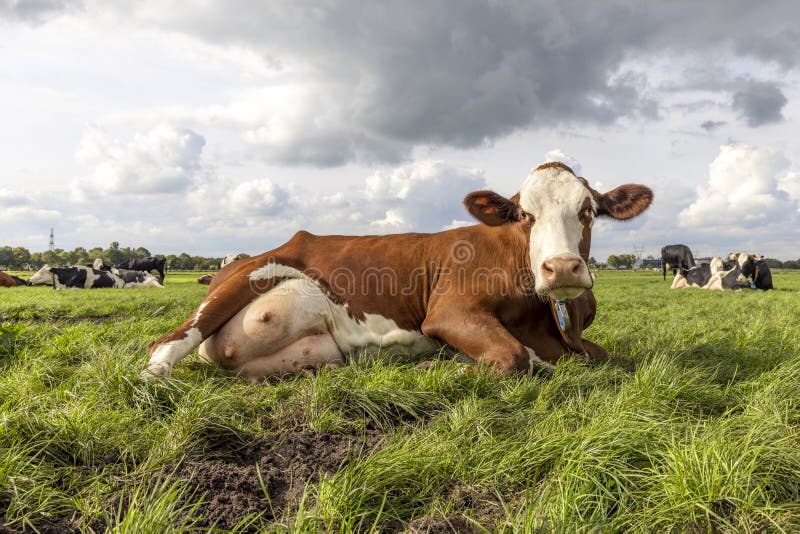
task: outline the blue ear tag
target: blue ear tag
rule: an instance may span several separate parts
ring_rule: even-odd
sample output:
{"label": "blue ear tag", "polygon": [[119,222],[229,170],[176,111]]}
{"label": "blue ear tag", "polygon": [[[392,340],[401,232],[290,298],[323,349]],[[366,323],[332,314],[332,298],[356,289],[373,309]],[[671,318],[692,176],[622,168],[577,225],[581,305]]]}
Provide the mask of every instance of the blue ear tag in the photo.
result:
{"label": "blue ear tag", "polygon": [[559,327],[562,331],[566,331],[571,326],[570,319],[567,307],[565,301],[556,301],[555,306]]}
{"label": "blue ear tag", "polygon": [[752,282],[750,284],[750,288],[752,289],[756,289],[756,285]]}

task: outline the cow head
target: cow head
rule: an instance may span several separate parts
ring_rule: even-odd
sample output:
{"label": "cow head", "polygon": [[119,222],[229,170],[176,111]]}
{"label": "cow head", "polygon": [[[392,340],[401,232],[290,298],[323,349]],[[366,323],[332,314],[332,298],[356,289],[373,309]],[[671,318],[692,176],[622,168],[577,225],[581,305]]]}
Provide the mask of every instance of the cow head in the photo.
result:
{"label": "cow head", "polygon": [[30,285],[51,285],[53,278],[51,271],[51,267],[46,263],[42,268],[30,277],[28,281]]}
{"label": "cow head", "polygon": [[744,283],[755,283],[757,278],[759,277],[759,264],[762,260],[760,254],[756,254],[740,253],[736,261],[740,269],[740,273],[737,278],[737,282]]}
{"label": "cow head", "polygon": [[469,194],[464,201],[470,213],[483,223],[492,226],[519,223],[529,232],[530,267],[535,279],[535,291],[542,296],[549,296],[557,300],[576,298],[585,290],[592,288],[592,280],[586,263],[590,254],[591,232],[595,217],[604,216],[623,221],[635,217],[647,209],[653,198],[652,190],[642,185],[629,184],[618,187],[603,195],[590,187],[585,179],[575,176],[571,169],[562,163],[545,163],[533,170],[523,184],[518,194],[509,199],[490,191],[480,191]]}

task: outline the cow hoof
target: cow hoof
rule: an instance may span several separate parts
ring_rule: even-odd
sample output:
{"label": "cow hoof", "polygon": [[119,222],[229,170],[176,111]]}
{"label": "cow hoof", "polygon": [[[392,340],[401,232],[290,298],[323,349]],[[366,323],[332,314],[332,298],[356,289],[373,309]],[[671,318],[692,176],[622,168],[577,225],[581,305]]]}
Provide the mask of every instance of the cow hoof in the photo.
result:
{"label": "cow hoof", "polygon": [[171,373],[171,366],[165,363],[153,363],[140,373],[139,378],[144,381],[149,382],[154,382],[161,378],[168,378]]}

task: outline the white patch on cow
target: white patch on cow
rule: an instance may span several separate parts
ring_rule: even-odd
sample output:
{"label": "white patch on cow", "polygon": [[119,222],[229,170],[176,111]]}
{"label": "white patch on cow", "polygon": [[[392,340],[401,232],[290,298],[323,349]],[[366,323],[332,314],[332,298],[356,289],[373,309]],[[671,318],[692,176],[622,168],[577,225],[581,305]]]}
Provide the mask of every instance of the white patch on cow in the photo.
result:
{"label": "white patch on cow", "polygon": [[195,327],[199,321],[202,315],[202,313],[206,306],[212,301],[214,297],[203,301],[198,307],[192,319],[190,326]]}
{"label": "white patch on cow", "polygon": [[678,272],[672,282],[671,289],[677,289],[689,287],[688,281],[686,279],[680,272]]}
{"label": "white patch on cow", "polygon": [[164,288],[164,286],[158,281],[159,280],[151,275],[145,278],[142,282],[125,282],[123,287],[127,289],[143,288]]}
{"label": "white patch on cow", "polygon": [[179,361],[197,347],[202,341],[202,334],[198,328],[189,328],[182,339],[167,342],[160,345],[155,349],[150,358],[148,366],[142,373],[142,378],[147,378],[161,376],[166,377],[170,376],[172,367]]}
{"label": "white patch on cow", "polygon": [[[345,354],[360,348],[398,350],[415,354],[437,349],[440,345],[417,330],[401,329],[393,319],[377,314],[365,313],[363,319],[357,319],[349,315],[347,305],[336,304],[331,300],[318,283],[298,270],[281,264],[269,264],[252,272],[250,276],[251,281],[278,277],[286,279],[247,306],[253,306],[259,300],[279,295],[292,297],[296,295],[295,305],[303,307],[302,316],[322,318],[340,351]],[[299,315],[287,309],[287,316]],[[301,329],[305,326],[301,324],[296,327]],[[239,313],[246,313],[246,309]]]}
{"label": "white patch on cow", "polygon": [[754,254],[748,253],[740,253],[736,259],[737,262],[739,266],[739,268],[742,268],[747,260],[749,256],[755,256]]}
{"label": "white patch on cow", "polygon": [[220,266],[220,268],[224,267],[237,259],[237,254],[227,254],[222,260]]}
{"label": "white patch on cow", "polygon": [[85,267],[76,267],[79,269],[83,269],[86,273],[86,277],[85,281],[84,288],[88,289],[94,287],[94,282],[101,277],[97,274],[93,268]]}
{"label": "white patch on cow", "polygon": [[[541,293],[547,289],[539,274],[542,263],[555,256],[562,256],[580,259],[579,244],[583,234],[583,226],[579,218],[579,211],[588,197],[592,206],[596,210],[596,204],[591,194],[584,184],[568,171],[559,167],[549,167],[532,171],[520,189],[520,205],[527,212],[533,216],[534,220],[530,236],[530,254],[531,266],[536,278],[536,291]],[[583,288],[570,288],[575,295],[558,295],[555,290],[550,294],[555,298],[573,298],[583,292]],[[584,287],[592,287],[592,281],[587,267],[584,271]]]}
{"label": "white patch on cow", "polygon": [[46,264],[41,268],[33,275],[29,279],[30,285],[51,285],[53,282],[53,277],[51,272],[49,264]]}
{"label": "white patch on cow", "polygon": [[251,281],[264,280],[275,278],[308,278],[305,274],[295,268],[277,263],[269,263],[255,270],[250,273],[249,278]]}
{"label": "white patch on cow", "polygon": [[536,353],[533,349],[526,346],[526,349],[529,355],[529,374],[532,374],[534,367],[541,367],[553,370],[555,367],[554,365],[541,359]]}
{"label": "white patch on cow", "polygon": [[720,271],[712,275],[708,282],[703,287],[703,289],[712,290],[723,290],[723,279],[730,273],[735,270],[735,268],[727,271]]}
{"label": "white patch on cow", "polygon": [[713,275],[724,270],[724,264],[723,260],[719,257],[713,257],[710,263],[710,271],[712,275]]}

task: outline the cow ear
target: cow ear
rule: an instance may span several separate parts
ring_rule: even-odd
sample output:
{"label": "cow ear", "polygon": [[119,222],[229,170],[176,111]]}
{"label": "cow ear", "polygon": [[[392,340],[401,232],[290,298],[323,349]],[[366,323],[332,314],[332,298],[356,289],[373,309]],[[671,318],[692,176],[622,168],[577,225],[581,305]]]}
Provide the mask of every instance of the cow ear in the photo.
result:
{"label": "cow ear", "polygon": [[645,186],[637,184],[627,184],[618,187],[604,194],[594,194],[597,205],[597,213],[599,216],[606,215],[618,220],[627,220],[639,215],[649,207],[653,199],[653,193],[651,189]]}
{"label": "cow ear", "polygon": [[515,201],[504,197],[492,191],[483,190],[470,193],[464,198],[464,204],[471,215],[483,223],[489,226],[497,226],[508,223],[520,221],[526,217],[525,213]]}

